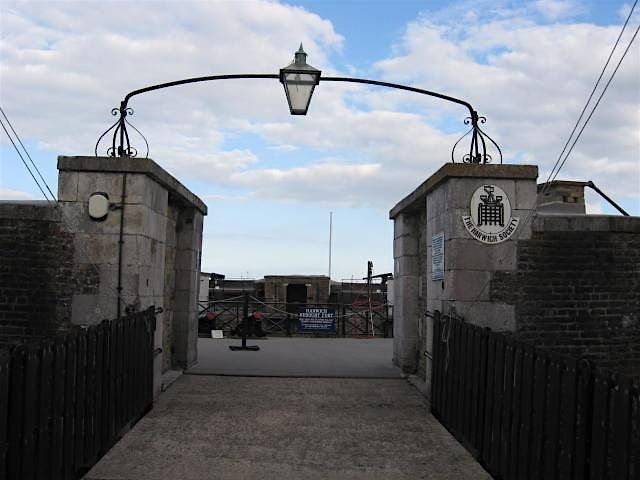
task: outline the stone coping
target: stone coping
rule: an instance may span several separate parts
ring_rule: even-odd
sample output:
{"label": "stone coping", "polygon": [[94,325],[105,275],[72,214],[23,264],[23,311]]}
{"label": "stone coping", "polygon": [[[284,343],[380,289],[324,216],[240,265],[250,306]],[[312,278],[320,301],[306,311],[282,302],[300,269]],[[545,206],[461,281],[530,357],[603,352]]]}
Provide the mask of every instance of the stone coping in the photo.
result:
{"label": "stone coping", "polygon": [[148,158],[106,157],[84,156],[58,156],[58,171],[82,171],[122,173],[134,173],[145,174],[167,189],[171,197],[176,197],[183,202],[200,210],[203,214],[207,216],[207,207],[205,203],[153,160]]}
{"label": "stone coping", "polygon": [[494,165],[485,165],[454,163],[446,163],[417,188],[394,206],[389,213],[389,218],[393,219],[402,212],[418,209],[422,199],[431,191],[449,178],[475,178],[498,179],[530,179],[535,181],[538,176],[538,167],[533,165],[510,165],[506,164]]}
{"label": "stone coping", "polygon": [[539,194],[544,188],[552,186],[556,187],[560,186],[573,187],[584,187],[589,185],[589,182],[580,181],[560,180],[552,180],[554,181],[541,183],[537,185],[537,190]]}
{"label": "stone coping", "polygon": [[0,201],[0,219],[36,220],[60,222],[60,211],[57,207],[58,203],[51,203],[44,200],[40,201],[29,200],[25,201],[13,200],[4,201]]}
{"label": "stone coping", "polygon": [[635,216],[607,215],[567,214],[537,213],[533,220],[532,227],[534,232],[606,232],[629,233],[640,233],[640,217]]}
{"label": "stone coping", "polygon": [[267,279],[288,279],[286,278],[302,279],[306,278],[311,279],[329,279],[329,277],[325,275],[314,275],[294,274],[289,275],[266,275],[262,278]]}

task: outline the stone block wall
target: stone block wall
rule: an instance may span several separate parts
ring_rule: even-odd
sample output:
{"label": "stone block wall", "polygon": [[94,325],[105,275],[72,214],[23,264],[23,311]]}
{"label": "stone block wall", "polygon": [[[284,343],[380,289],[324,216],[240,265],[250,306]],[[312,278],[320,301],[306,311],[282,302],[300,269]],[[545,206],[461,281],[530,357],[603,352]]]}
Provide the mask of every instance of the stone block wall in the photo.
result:
{"label": "stone block wall", "polygon": [[[203,218],[207,211],[206,204],[150,159],[99,157],[59,157],[58,202],[0,202],[0,342],[32,335],[44,336],[64,326],[93,324],[154,306],[164,310],[157,315],[155,338],[155,392],[159,392],[162,373],[171,368],[187,367],[197,361],[197,299],[199,287]],[[94,192],[107,195],[110,209],[104,218],[94,219],[89,215],[89,199]]]}
{"label": "stone block wall", "polygon": [[[511,331],[515,329],[515,312],[513,306],[489,297],[488,285],[495,272],[512,271],[516,269],[516,241],[530,237],[530,225],[523,220],[535,209],[537,169],[525,166],[498,165],[493,169],[486,169],[484,179],[465,175],[464,169],[426,194],[427,210],[426,228],[428,247],[425,260],[427,268],[425,277],[428,287],[428,310],[449,313],[452,309],[472,323],[499,331]],[[510,200],[512,216],[522,220],[515,235],[506,241],[496,244],[484,244],[470,236],[461,218],[469,213],[471,194],[485,183],[494,184],[503,189]],[[431,281],[431,236],[443,232],[445,245],[444,280]],[[470,174],[485,170],[487,166],[467,166]]]}
{"label": "stone block wall", "polygon": [[176,235],[175,278],[174,288],[175,296],[173,307],[174,320],[173,325],[173,363],[185,368],[190,366],[197,362],[198,308],[198,300],[200,281],[201,249],[203,225],[203,213],[196,208],[183,206],[177,206],[171,208],[178,208],[175,231]]}
{"label": "stone block wall", "polygon": [[424,357],[421,353],[424,349],[424,337],[421,333],[422,317],[425,306],[423,291],[425,268],[425,254],[426,244],[424,223],[425,219],[424,209],[409,209],[398,215],[394,222],[394,280],[393,284],[394,294],[394,363],[406,373],[415,373],[424,367]]}
{"label": "stone block wall", "polygon": [[40,202],[0,202],[0,343],[14,343],[33,336],[46,336],[68,325],[71,315],[71,295],[77,289],[91,290],[96,287],[96,275],[83,270],[74,276],[73,262],[74,252],[72,236],[65,228],[61,220],[61,211],[44,201]]}
{"label": "stone block wall", "polygon": [[[74,264],[77,269],[87,268],[99,271],[100,280],[98,290],[89,292],[74,292],[72,301],[73,321],[84,324],[95,315],[99,317],[97,321],[106,318],[116,318],[118,311],[118,271],[121,216],[124,211],[122,269],[120,314],[124,315],[126,310],[136,311],[152,305],[161,305],[163,293],[164,238],[166,229],[167,190],[146,175],[138,173],[71,170],[68,161],[60,163],[58,199],[62,210],[70,229],[74,232]],[[106,193],[113,207],[103,221],[92,220],[88,213],[88,198],[94,192]],[[126,192],[123,209],[121,197],[124,181]]]}
{"label": "stone block wall", "polygon": [[[515,269],[515,240],[489,245],[481,243],[469,236],[461,217],[468,215],[471,196],[476,189],[489,182],[502,188],[510,199],[513,216],[523,218],[535,209],[537,168],[523,165],[478,165],[446,164],[392,209],[389,216],[394,219],[394,362],[407,373],[416,373],[421,377],[428,378],[430,367],[428,357],[432,344],[432,323],[424,313],[438,311],[445,313],[455,311],[473,323],[499,330],[513,330],[515,326],[515,311],[512,305],[490,299],[487,286],[495,271]],[[433,235],[444,235],[444,279],[432,280],[431,261]],[[525,223],[518,231],[519,238],[527,238],[531,231]]]}
{"label": "stone block wall", "polygon": [[[86,323],[89,318],[114,318],[119,314],[144,309],[152,305],[163,310],[156,318],[155,347],[155,391],[159,391],[161,375],[169,369],[188,367],[197,361],[197,300],[203,218],[207,211],[206,205],[171,175],[150,159],[100,157],[59,157],[59,202],[74,234],[74,270],[90,269],[98,272],[99,279],[96,291],[74,291],[72,298],[72,323]],[[89,197],[95,193],[107,194],[110,205],[109,211],[104,219],[92,219],[88,213]],[[122,254],[120,258],[120,241],[122,237]]]}
{"label": "stone block wall", "polygon": [[491,283],[490,293],[492,300],[506,302],[515,306],[517,322],[516,337],[560,353],[589,359],[596,365],[640,376],[640,218],[613,216],[550,216],[538,215],[534,221],[532,238],[518,243],[517,271],[497,273]]}
{"label": "stone block wall", "polygon": [[[563,354],[590,359],[596,365],[640,376],[640,217],[630,217],[537,212],[537,167],[522,165],[471,165],[449,164],[444,166],[389,211],[394,223],[394,331],[394,362],[407,373],[416,373],[425,380],[429,392],[431,363],[429,359],[433,343],[432,321],[423,317],[425,312],[455,313],[471,323],[497,331],[511,332],[516,337]],[[504,191],[509,200],[513,217],[520,217],[520,222],[513,236],[500,243],[484,243],[474,238],[465,228],[461,217],[469,215],[471,198],[476,189],[486,184],[495,185]],[[432,237],[442,232],[444,239],[444,279],[432,280]]]}
{"label": "stone block wall", "polygon": [[174,341],[174,332],[175,289],[176,273],[175,269],[176,251],[176,225],[178,214],[178,208],[169,208],[167,218],[165,238],[165,258],[163,311],[163,329],[164,333],[162,343],[163,353],[163,357],[162,372],[172,368],[175,349],[173,345]]}

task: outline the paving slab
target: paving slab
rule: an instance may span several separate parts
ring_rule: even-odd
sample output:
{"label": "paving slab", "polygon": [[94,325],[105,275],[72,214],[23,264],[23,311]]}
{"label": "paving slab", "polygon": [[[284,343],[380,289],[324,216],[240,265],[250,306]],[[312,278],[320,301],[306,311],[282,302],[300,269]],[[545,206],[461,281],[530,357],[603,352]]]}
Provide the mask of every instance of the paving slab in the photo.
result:
{"label": "paving slab", "polygon": [[206,479],[237,480],[329,479],[404,480],[431,479],[481,480],[491,478],[461,445],[429,414],[423,397],[404,379],[386,379],[271,378],[183,375],[161,396],[153,410],[116,444],[84,478],[88,480],[202,480]]}
{"label": "paving slab", "polygon": [[393,348],[393,338],[326,338],[272,337],[264,339],[248,339],[247,344],[260,346],[260,351],[231,351],[228,346],[242,344],[240,339],[214,339],[202,338],[198,339],[198,363],[186,372],[194,374],[243,375],[296,377],[345,377],[368,378],[400,378],[402,372],[392,364]]}

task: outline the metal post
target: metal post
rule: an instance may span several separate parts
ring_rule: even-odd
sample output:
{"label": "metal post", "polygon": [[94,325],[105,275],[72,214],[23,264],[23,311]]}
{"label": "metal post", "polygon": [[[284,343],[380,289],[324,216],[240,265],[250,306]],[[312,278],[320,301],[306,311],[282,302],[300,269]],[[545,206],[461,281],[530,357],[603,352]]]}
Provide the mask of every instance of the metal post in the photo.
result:
{"label": "metal post", "polygon": [[621,213],[625,216],[629,216],[629,214],[619,205],[598,188],[592,181],[587,181],[589,182],[586,182],[585,186],[589,187],[598,193]]}
{"label": "metal post", "polygon": [[248,313],[249,309],[249,293],[245,292],[244,294],[243,311],[242,341],[241,346],[229,346],[229,349],[233,351],[244,350],[254,351],[258,351],[259,347],[255,345],[247,346],[247,338],[249,331],[249,317]]}
{"label": "metal post", "polygon": [[245,291],[244,295],[243,308],[243,317],[242,340],[242,349],[246,348],[246,340],[249,332],[248,307],[248,302],[249,298],[247,293]]}
{"label": "metal post", "polygon": [[369,326],[371,329],[371,335],[375,337],[375,332],[373,320],[372,301],[372,285],[373,263],[370,261],[368,261],[367,278],[367,284],[368,306],[368,313],[367,334],[369,334]]}
{"label": "metal post", "polygon": [[384,323],[383,336],[384,338],[388,338],[389,324],[389,306],[388,306],[385,301],[384,308],[384,317],[383,319]]}
{"label": "metal post", "polygon": [[343,338],[346,337],[346,308],[345,304],[342,304],[342,327],[341,325],[342,332],[342,336]]}
{"label": "metal post", "polygon": [[331,293],[331,277],[332,255],[332,220],[333,212],[330,212],[329,225],[329,244],[328,273],[329,279],[328,294],[330,297]]}

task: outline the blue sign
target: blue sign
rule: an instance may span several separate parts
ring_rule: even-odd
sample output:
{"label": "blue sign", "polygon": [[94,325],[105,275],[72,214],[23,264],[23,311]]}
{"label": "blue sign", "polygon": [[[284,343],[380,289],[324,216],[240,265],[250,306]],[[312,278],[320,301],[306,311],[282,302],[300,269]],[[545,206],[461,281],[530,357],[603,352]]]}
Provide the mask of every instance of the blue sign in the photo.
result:
{"label": "blue sign", "polygon": [[336,314],[335,309],[324,307],[320,307],[300,306],[298,314],[298,331],[307,332],[316,332],[320,331],[325,332],[336,332]]}

